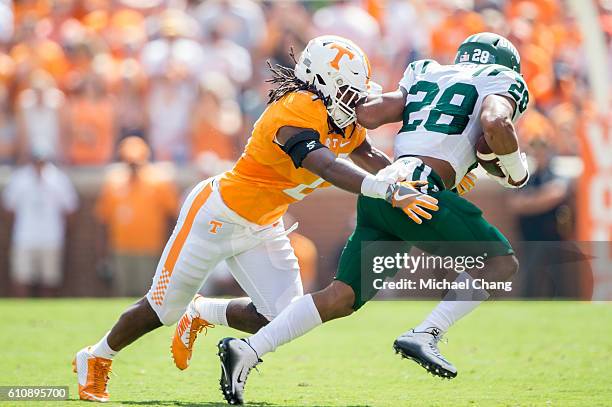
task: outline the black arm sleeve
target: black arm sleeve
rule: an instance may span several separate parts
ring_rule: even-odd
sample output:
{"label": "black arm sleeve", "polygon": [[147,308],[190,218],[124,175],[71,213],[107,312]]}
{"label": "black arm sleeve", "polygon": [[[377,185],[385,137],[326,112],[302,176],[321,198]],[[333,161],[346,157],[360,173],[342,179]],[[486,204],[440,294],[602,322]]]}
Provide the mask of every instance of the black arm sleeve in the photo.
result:
{"label": "black arm sleeve", "polygon": [[282,150],[291,158],[295,167],[300,169],[303,159],[310,153],[320,148],[326,148],[319,140],[319,135],[316,131],[310,130],[305,130],[300,132],[289,138],[284,145],[279,145]]}

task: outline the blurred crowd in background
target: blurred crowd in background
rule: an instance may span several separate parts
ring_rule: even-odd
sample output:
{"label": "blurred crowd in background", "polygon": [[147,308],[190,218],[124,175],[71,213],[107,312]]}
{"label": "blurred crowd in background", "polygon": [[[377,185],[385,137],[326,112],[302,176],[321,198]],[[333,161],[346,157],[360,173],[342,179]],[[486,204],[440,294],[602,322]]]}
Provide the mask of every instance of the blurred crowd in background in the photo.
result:
{"label": "blurred crowd in background", "polygon": [[[481,31],[492,31],[509,37],[519,47],[523,62],[523,72],[531,91],[532,103],[521,133],[524,137],[544,137],[555,141],[561,154],[578,154],[576,136],[590,108],[585,81],[585,63],[578,27],[562,0],[384,0],[338,1],[165,0],[1,0],[0,5],[0,162],[12,164],[26,161],[33,148],[59,163],[77,166],[105,165],[115,158],[119,141],[128,136],[143,137],[151,147],[154,160],[169,160],[181,166],[208,152],[225,161],[237,158],[253,124],[265,107],[268,72],[266,60],[291,66],[290,47],[299,52],[312,36],[330,32],[352,39],[366,51],[372,63],[374,80],[393,90],[409,60],[431,57],[443,63],[452,61],[458,44],[470,34]],[[612,1],[600,0],[601,23],[607,34],[612,59]]]}
{"label": "blurred crowd in background", "polygon": [[[146,165],[149,161],[170,163],[175,167],[197,166],[203,174],[219,173],[238,158],[255,122],[266,106],[270,63],[292,66],[291,47],[298,54],[311,37],[322,34],[338,34],[353,40],[367,52],[373,68],[373,79],[387,90],[395,89],[406,65],[414,59],[433,58],[444,64],[452,62],[459,43],[470,34],[488,30],[507,36],[520,49],[523,73],[530,89],[531,105],[518,127],[523,144],[548,158],[551,154],[580,155],[578,137],[594,114],[588,89],[585,56],[577,23],[562,0],[368,0],[342,1],[163,0],[0,0],[0,163],[16,168],[3,193],[3,208],[17,214],[12,238],[13,258],[17,246],[34,250],[53,245],[55,252],[14,258],[11,267],[27,275],[35,261],[58,268],[65,217],[78,208],[78,199],[68,179],[59,168],[105,167],[118,160],[125,165],[113,166],[102,186],[94,212],[98,222],[106,227],[109,245],[128,257],[117,260],[129,268],[148,270],[144,279],[148,280],[167,234],[166,223],[176,217],[181,193],[163,171]],[[600,20],[612,62],[612,0],[599,0]],[[374,143],[390,153],[395,128],[391,126],[373,132]],[[568,190],[559,186],[545,211],[560,204]],[[44,188],[46,193],[37,202],[31,193]],[[56,284],[57,272],[47,272],[51,287]],[[56,211],[43,220],[42,213]],[[137,173],[140,184],[132,182]]]}

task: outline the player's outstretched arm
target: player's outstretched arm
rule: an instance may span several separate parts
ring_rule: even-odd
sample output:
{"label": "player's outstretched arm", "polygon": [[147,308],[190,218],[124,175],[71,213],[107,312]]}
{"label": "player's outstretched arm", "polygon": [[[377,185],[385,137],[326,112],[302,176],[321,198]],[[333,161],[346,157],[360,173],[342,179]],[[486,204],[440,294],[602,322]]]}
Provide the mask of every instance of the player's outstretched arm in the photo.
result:
{"label": "player's outstretched arm", "polygon": [[430,219],[431,215],[422,208],[432,211],[438,211],[436,199],[420,192],[416,188],[423,186],[423,182],[389,182],[380,179],[347,160],[337,157],[326,147],[320,143],[318,133],[312,129],[308,129],[286,126],[278,130],[276,137],[276,142],[291,158],[296,168],[302,167],[317,175],[328,182],[344,190],[357,194],[362,194],[369,197],[388,200],[394,207],[400,207],[415,223],[422,223],[421,218]]}
{"label": "player's outstretched arm", "polygon": [[346,160],[337,157],[328,149],[324,148],[313,152],[304,159],[304,167],[340,188],[359,194],[376,198],[385,199],[395,207],[401,208],[415,223],[421,224],[423,219],[431,219],[432,215],[424,209],[438,211],[437,198],[419,192],[416,188],[423,186],[428,182],[422,181],[411,182],[407,181],[390,184],[379,179],[371,174],[365,172],[354,164]]}
{"label": "player's outstretched arm", "polygon": [[[375,180],[373,175],[351,162],[342,158],[338,158],[327,148],[321,148],[307,155],[303,161],[302,166],[325,180],[338,187],[347,191],[357,194],[364,192],[371,194],[373,197],[384,198],[387,192],[389,184]],[[368,191],[362,191],[362,186],[366,178],[371,180],[371,186]]]}
{"label": "player's outstretched arm", "polygon": [[406,100],[406,89],[400,88],[393,92],[384,93],[380,95],[370,96],[366,102],[356,107],[357,120],[359,124],[368,129],[374,129],[382,125],[401,121]]}
{"label": "player's outstretched arm", "polygon": [[525,156],[520,151],[517,134],[514,126],[512,120],[516,106],[515,102],[503,96],[497,95],[489,95],[484,100],[480,116],[481,124],[487,143],[493,152],[499,159],[502,166],[508,176],[508,184],[513,187],[521,187],[528,181],[529,175]]}
{"label": "player's outstretched arm", "polygon": [[[314,130],[289,126],[285,126],[279,129],[276,135],[276,142],[285,153],[290,156],[296,168],[302,167],[308,170],[336,186],[347,191],[357,194],[361,193],[361,187],[364,179],[368,177],[375,178],[369,173],[347,160],[337,158],[330,150],[319,141],[319,133]],[[388,186],[383,182],[376,184],[380,197],[384,197]]]}

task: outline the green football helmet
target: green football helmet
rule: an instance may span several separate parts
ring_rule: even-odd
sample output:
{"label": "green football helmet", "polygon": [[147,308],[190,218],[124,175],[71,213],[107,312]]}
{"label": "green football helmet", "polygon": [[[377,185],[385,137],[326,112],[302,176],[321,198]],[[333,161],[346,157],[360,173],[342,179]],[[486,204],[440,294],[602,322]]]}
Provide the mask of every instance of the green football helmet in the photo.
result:
{"label": "green football helmet", "polygon": [[521,70],[520,63],[520,56],[515,46],[509,40],[502,36],[494,33],[487,32],[483,32],[469,36],[459,47],[455,60],[455,64],[465,62],[469,63],[484,64],[497,64],[505,66],[515,71],[520,74]]}

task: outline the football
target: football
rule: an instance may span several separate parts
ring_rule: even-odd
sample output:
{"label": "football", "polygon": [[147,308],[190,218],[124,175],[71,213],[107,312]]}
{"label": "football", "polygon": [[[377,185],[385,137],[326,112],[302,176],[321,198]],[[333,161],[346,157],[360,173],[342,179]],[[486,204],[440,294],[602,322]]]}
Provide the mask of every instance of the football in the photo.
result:
{"label": "football", "polygon": [[500,167],[500,163],[498,158],[493,152],[487,143],[484,134],[483,134],[478,141],[476,145],[476,152],[477,160],[481,167],[490,174],[499,177],[505,177],[505,175],[502,171]]}

